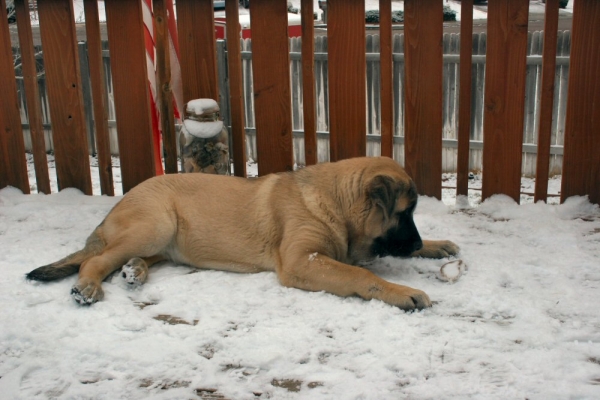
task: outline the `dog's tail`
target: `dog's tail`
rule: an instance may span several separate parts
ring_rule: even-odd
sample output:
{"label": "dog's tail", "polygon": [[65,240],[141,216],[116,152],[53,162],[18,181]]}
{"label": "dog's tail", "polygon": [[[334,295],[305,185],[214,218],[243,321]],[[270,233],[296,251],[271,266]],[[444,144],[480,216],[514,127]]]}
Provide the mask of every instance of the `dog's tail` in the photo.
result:
{"label": "dog's tail", "polygon": [[101,253],[105,246],[100,234],[100,227],[98,227],[88,238],[83,249],[76,252],[58,261],[48,265],[37,268],[26,274],[26,278],[30,280],[45,281],[51,281],[65,278],[78,272],[82,263],[88,259],[96,255]]}

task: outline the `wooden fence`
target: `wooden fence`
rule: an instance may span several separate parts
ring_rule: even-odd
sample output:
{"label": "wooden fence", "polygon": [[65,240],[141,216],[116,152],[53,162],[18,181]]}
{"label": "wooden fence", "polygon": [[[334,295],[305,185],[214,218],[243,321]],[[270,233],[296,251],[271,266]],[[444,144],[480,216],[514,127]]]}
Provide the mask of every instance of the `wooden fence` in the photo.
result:
{"label": "wooden fence", "polygon": [[[460,34],[443,34],[443,95],[442,172],[456,172],[457,166],[459,91],[459,65]],[[528,37],[525,107],[523,130],[523,148],[522,175],[527,176],[536,176],[537,138],[541,97],[543,32],[529,32]],[[469,170],[482,170],[485,71],[486,33],[473,34],[472,49],[473,53],[471,104]],[[366,40],[366,107],[367,156],[378,156],[381,151],[381,118],[382,114],[380,97],[381,85],[380,35],[367,35]],[[553,108],[550,172],[554,175],[561,173],[566,109],[566,94],[568,86],[570,31],[558,32],[557,59]],[[329,113],[327,36],[316,36],[314,61],[318,163],[329,161]],[[305,165],[302,65],[301,49],[302,38],[290,38],[292,121],[294,140],[294,159],[297,165]],[[399,163],[404,164],[404,34],[395,34],[393,38],[392,68],[394,72],[392,76],[394,122],[393,127],[394,141],[393,156]],[[241,42],[243,66],[244,102],[245,107],[248,156],[257,161],[252,86],[252,39],[246,39]],[[222,102],[222,116],[229,123],[227,77],[219,67],[220,86]],[[223,65],[227,62],[226,43],[217,43],[218,58],[223,58]]]}
{"label": "wooden fence", "polygon": [[[390,22],[381,22],[379,83],[365,90],[365,77],[373,62],[363,49],[370,45],[364,34],[364,1],[328,0],[327,77],[319,76],[313,67],[319,58],[313,34],[313,0],[302,0],[304,40],[295,48],[286,38],[286,0],[255,0],[252,4],[252,61],[246,60],[238,43],[239,29],[236,23],[227,24],[228,49],[227,60],[233,155],[236,175],[245,176],[246,137],[243,122],[250,113],[244,108],[243,63],[252,63],[252,98],[260,174],[293,169],[294,161],[294,129],[303,126],[306,164],[318,161],[317,133],[323,123],[319,107],[324,103],[328,111],[324,124],[329,132],[329,159],[333,160],[367,154],[367,138],[378,134],[380,153],[401,159],[423,194],[440,198],[444,157],[443,140],[449,134],[448,117],[460,97],[458,117],[451,122],[457,131],[458,194],[466,194],[470,155],[471,139],[478,143],[477,131],[485,134],[482,153],[484,198],[500,192],[519,200],[520,176],[528,157],[523,155],[523,132],[531,133],[528,143],[537,144],[536,171],[536,199],[545,199],[550,165],[552,134],[561,124],[559,113],[553,112],[556,96],[564,98],[564,87],[555,86],[558,0],[548,0],[543,50],[542,77],[531,90],[528,86],[527,52],[541,45],[527,34],[528,0],[497,0],[489,3],[488,26],[485,54],[485,93],[479,99],[470,95],[480,89],[479,77],[484,75],[477,53],[472,54],[472,0],[462,1],[461,50],[457,67],[443,61],[442,0],[405,0],[405,38],[393,40]],[[562,198],[586,194],[596,203],[600,202],[600,118],[600,75],[600,3],[594,0],[576,0],[570,54],[568,101],[566,105]],[[59,188],[76,187],[87,193],[91,192],[84,104],[72,6],[69,0],[38,0],[38,9],[44,47],[49,104]],[[141,10],[139,0],[105,0],[114,101],[124,192],[154,174],[147,84],[145,80]],[[185,99],[217,96],[217,65],[211,0],[177,0],[178,25]],[[29,193],[23,136],[12,57],[0,57],[0,85],[5,88],[0,105],[0,187],[11,185]],[[96,0],[85,0],[92,93],[96,144],[102,178],[102,193],[112,193],[106,92],[99,87],[104,75]],[[30,27],[26,21],[27,0],[16,0],[19,35],[22,50],[25,89],[38,187],[41,192],[49,192],[44,136]],[[0,54],[12,55],[6,20],[0,21]],[[444,76],[461,76],[458,94],[449,92]],[[227,21],[237,21],[237,0],[226,1]],[[392,2],[381,0],[381,21],[388,21]],[[301,99],[302,113],[292,113],[293,98]],[[531,107],[533,89],[540,91],[539,107]],[[302,90],[294,91],[290,82],[301,75]],[[300,53],[301,60],[290,64],[289,49]],[[328,96],[314,90],[327,79]],[[455,38],[449,40],[449,53],[458,48]],[[481,120],[472,113],[479,106],[484,110]],[[378,104],[374,112],[366,113],[370,102]],[[398,64],[399,53],[403,53],[404,65]]]}
{"label": "wooden fence", "polygon": [[[442,172],[457,172],[457,154],[459,65],[460,34],[444,34]],[[528,39],[522,174],[535,177],[542,74],[542,32],[529,32]],[[555,72],[550,169],[552,175],[561,174],[566,108],[566,95],[568,84],[568,57],[570,45],[570,31],[558,32],[557,63]],[[473,35],[473,53],[471,105],[471,123],[469,169],[479,172],[482,168],[483,150],[483,110],[485,67],[486,32]],[[367,156],[379,156],[381,149],[381,107],[380,96],[381,84],[380,35],[366,35],[367,139]],[[315,42],[315,60],[314,64],[318,163],[329,161],[329,145],[327,36],[317,36]],[[304,126],[302,80],[301,37],[289,39],[294,160],[297,165],[305,165]],[[403,33],[393,36],[393,73],[392,81],[394,97],[394,158],[403,165],[404,159],[404,64]],[[240,43],[242,51],[242,70],[247,139],[247,157],[258,161],[252,90],[252,64],[251,39],[242,39]],[[94,125],[89,56],[86,42],[79,42],[78,46],[89,153],[97,154]],[[103,63],[107,98],[108,128],[111,154],[118,155],[118,142],[108,42],[103,42]],[[46,151],[53,152],[54,146],[52,137],[47,85],[44,72],[41,44],[35,49]],[[218,75],[223,119],[230,126],[229,85],[226,72],[227,64],[226,42],[220,40],[217,44]],[[25,85],[21,69],[17,68],[17,89],[26,150],[30,152],[34,149],[31,139]],[[21,57],[15,52],[18,66]]]}

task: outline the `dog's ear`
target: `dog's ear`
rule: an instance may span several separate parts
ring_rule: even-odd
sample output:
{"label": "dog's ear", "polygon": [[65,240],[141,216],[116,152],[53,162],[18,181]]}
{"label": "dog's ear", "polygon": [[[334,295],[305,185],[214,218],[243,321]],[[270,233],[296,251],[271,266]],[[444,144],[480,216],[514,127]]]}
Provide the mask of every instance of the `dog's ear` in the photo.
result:
{"label": "dog's ear", "polygon": [[396,205],[397,198],[401,188],[391,177],[384,175],[378,175],[370,183],[368,191],[368,196],[374,204],[382,209],[385,219],[389,220],[393,215]]}

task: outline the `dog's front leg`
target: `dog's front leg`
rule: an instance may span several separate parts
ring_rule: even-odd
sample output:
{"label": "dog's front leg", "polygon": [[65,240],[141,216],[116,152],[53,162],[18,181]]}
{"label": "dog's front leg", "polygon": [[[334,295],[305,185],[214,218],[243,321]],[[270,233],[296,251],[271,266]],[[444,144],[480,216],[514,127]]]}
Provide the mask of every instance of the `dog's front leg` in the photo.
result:
{"label": "dog's front leg", "polygon": [[432,306],[428,295],[422,291],[405,286],[395,284],[382,279],[366,269],[342,263],[319,253],[303,252],[297,255],[282,255],[283,263],[277,272],[280,282],[285,286],[311,291],[325,291],[343,297],[356,295],[366,300],[377,299],[405,310],[421,309]]}

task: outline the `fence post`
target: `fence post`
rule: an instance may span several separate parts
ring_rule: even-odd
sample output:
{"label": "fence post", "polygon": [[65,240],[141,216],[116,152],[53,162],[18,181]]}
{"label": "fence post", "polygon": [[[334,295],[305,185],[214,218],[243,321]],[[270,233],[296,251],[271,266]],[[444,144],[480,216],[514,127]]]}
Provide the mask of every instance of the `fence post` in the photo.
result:
{"label": "fence post", "polygon": [[241,29],[239,23],[239,5],[238,0],[226,0],[225,4],[226,10],[226,17],[229,22],[226,24],[227,52],[227,77],[229,84],[229,90],[228,97],[230,109],[229,110],[229,119],[231,127],[230,134],[231,139],[230,144],[234,149],[231,153],[233,157],[234,175],[241,177],[246,177],[246,139],[244,109],[244,99],[242,69],[241,48],[240,41]]}
{"label": "fence post", "polygon": [[574,6],[573,27],[571,47],[571,63],[570,67],[563,166],[563,175],[561,193],[561,203],[571,196],[588,194],[591,202],[600,204],[600,77],[597,73],[600,69],[600,3],[596,0],[577,0]]}
{"label": "fence post", "polygon": [[[230,85],[227,72],[228,64],[228,57],[227,44],[225,40],[218,39],[216,43],[216,51],[217,69],[220,73],[218,75],[218,90],[220,101],[219,100],[220,116],[223,119],[225,127],[231,125],[230,96]],[[230,139],[230,145],[231,143],[231,137]]]}
{"label": "fence post", "polygon": [[251,2],[250,13],[252,32],[252,66],[254,87],[255,117],[257,134],[258,168],[259,176],[274,172],[289,171],[293,170],[293,152],[290,84],[290,66],[286,0],[264,0]]}
{"label": "fence post", "polygon": [[81,76],[81,84],[84,110],[85,124],[88,140],[88,149],[90,154],[94,154],[97,152],[95,142],[94,126],[93,121],[92,100],[90,82],[89,64],[87,54],[87,45],[84,41],[77,44]]}
{"label": "fence post", "polygon": [[96,0],[84,0],[84,10],[86,22],[87,54],[89,61],[90,83],[91,83],[93,102],[93,117],[95,132],[95,142],[97,153],[101,191],[102,195],[114,196],[114,187],[108,126],[107,99],[106,89],[104,79],[104,61],[102,55],[102,45],[99,21],[98,5]]}
{"label": "fence post", "polygon": [[365,14],[365,0],[329,0],[327,4],[328,16],[328,61],[330,136],[330,161],[366,155],[366,63]]}
{"label": "fence post", "polygon": [[468,196],[468,183],[469,163],[471,120],[472,73],[472,54],[473,32],[473,0],[462,0],[461,4],[460,41],[460,66],[459,112],[457,163],[457,195]]}
{"label": "fence post", "polygon": [[142,5],[140,0],[105,0],[105,4],[110,53],[110,62],[112,74],[116,117],[123,188],[124,194],[138,184],[156,174],[154,148],[151,123],[149,89],[144,37],[144,28],[142,16]]}
{"label": "fence post", "polygon": [[558,0],[546,0],[543,46],[543,57],[539,122],[535,191],[534,202],[547,200],[551,135],[556,65],[558,17],[559,13]]}
{"label": "fence post", "polygon": [[58,185],[60,190],[69,187],[77,188],[86,194],[91,195],[92,189],[87,139],[86,132],[80,69],[74,19],[73,3],[69,0],[55,0],[38,2],[38,10],[40,21],[40,31],[44,48],[44,59],[51,117],[52,133],[54,140],[55,157]]}
{"label": "fence post", "polygon": [[[153,0],[154,26],[156,58],[156,67],[157,83],[156,87],[162,135],[164,153],[165,173],[177,173],[177,139],[175,133],[175,129],[173,103],[173,93],[171,87],[171,68],[167,8],[164,0]],[[183,113],[185,110],[179,110]]]}
{"label": "fence post", "polygon": [[393,157],[394,116],[393,105],[393,77],[392,70],[393,66],[392,55],[392,27],[391,0],[379,0],[380,16],[380,71],[381,121],[381,156]]}
{"label": "fence post", "polygon": [[315,40],[314,35],[314,5],[313,0],[301,0],[301,7],[302,39],[302,46],[301,50],[302,58],[302,99],[304,122],[303,120],[304,131],[305,165],[312,165],[317,163],[316,107],[315,100],[315,70],[314,55],[315,49],[314,44]]}
{"label": "fence post", "polygon": [[18,30],[24,82],[32,150],[34,158],[34,164],[37,187],[38,192],[49,194],[51,193],[46,151],[45,137],[42,118],[40,96],[37,76],[35,54],[31,26],[29,6],[28,0],[15,0],[15,5],[16,17],[19,22],[17,26]]}
{"label": "fence post", "polygon": [[521,170],[524,117],[526,68],[529,0],[496,0],[488,3],[488,34],[485,77],[484,122],[484,147],[482,196],[484,200],[494,194],[505,194],[513,198],[516,202],[520,201]]}
{"label": "fence post", "polygon": [[0,0],[0,10],[3,16],[0,20],[0,85],[3,89],[0,98],[0,189],[10,185],[18,188],[24,193],[30,193],[25,155],[25,149],[18,102],[15,76],[7,18],[3,17],[6,6],[5,0]]}
{"label": "fence post", "polygon": [[415,182],[421,194],[441,199],[442,149],[442,134],[443,122],[442,118],[443,50],[443,4],[441,0],[405,0],[405,82],[406,86],[405,143],[405,169]]}
{"label": "fence post", "polygon": [[199,98],[210,98],[219,101],[218,94],[217,72],[215,55],[216,47],[213,4],[212,0],[177,0],[176,4],[177,16],[177,26],[180,51],[180,58],[183,87],[183,102],[186,103],[191,100]]}

